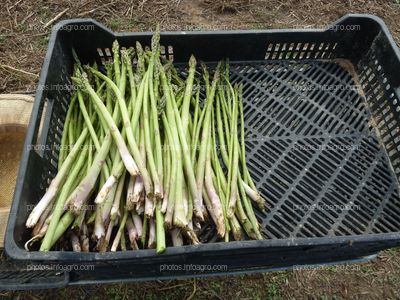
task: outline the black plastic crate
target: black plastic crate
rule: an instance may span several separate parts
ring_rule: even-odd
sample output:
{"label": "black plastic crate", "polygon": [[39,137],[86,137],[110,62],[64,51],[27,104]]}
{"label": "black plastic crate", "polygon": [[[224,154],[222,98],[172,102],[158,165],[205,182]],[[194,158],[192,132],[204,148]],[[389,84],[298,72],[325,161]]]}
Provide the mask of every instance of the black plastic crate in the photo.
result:
{"label": "black plastic crate", "polygon": [[[75,49],[82,62],[101,62],[111,57],[111,44],[116,38],[122,47],[133,46],[137,40],[146,45],[150,45],[151,33],[114,33],[95,21],[87,19],[61,21],[53,30],[41,74],[25,145],[7,230],[5,248],[8,255],[17,261],[56,264],[84,263],[97,265],[94,272],[70,271],[70,282],[113,281],[179,277],[286,268],[296,265],[348,261],[370,256],[383,249],[400,245],[400,214],[399,183],[400,169],[399,86],[400,54],[384,23],[379,18],[369,15],[347,15],[324,30],[265,30],[198,32],[162,32],[161,37],[163,54],[174,61],[185,74],[185,65],[191,54],[208,65],[229,57],[231,68],[231,81],[244,84],[244,98],[246,146],[249,168],[259,190],[267,201],[267,210],[265,214],[257,210],[257,215],[267,239],[260,241],[247,241],[167,248],[164,254],[157,256],[154,249],[111,253],[82,253],[51,251],[46,253],[24,251],[24,244],[31,235],[24,225],[30,209],[38,202],[55,173],[58,156],[57,150],[70,97],[70,93],[55,86],[70,85],[73,62],[71,48]],[[166,264],[224,264],[228,268],[224,270],[198,272],[191,270],[166,272],[159,267]]]}

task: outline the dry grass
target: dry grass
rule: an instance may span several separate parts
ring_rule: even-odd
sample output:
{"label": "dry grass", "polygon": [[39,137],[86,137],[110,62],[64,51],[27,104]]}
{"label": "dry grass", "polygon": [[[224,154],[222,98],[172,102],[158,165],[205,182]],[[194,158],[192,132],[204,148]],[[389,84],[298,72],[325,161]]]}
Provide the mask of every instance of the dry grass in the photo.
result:
{"label": "dry grass", "polygon": [[[217,1],[205,0],[116,0],[112,1],[100,0],[67,1],[57,0],[44,1],[14,0],[5,0],[2,4],[3,8],[0,13],[0,92],[24,92],[31,93],[35,90],[37,79],[46,49],[51,26],[45,27],[46,24],[60,13],[65,11],[59,20],[78,17],[93,18],[105,24],[116,31],[139,31],[155,29],[156,23],[160,24],[162,30],[176,30],[252,28],[302,28],[323,27],[346,13],[355,12],[362,12],[375,14],[383,18],[387,23],[396,40],[400,42],[400,5],[394,1],[374,0],[342,0],[338,1],[322,0],[315,1],[281,0],[221,0]],[[5,65],[24,71],[20,72],[5,67]]]}
{"label": "dry grass", "polygon": [[211,11],[219,14],[230,13],[238,13],[250,9],[252,5],[252,1],[250,0],[222,0],[216,1],[210,0],[206,0],[203,5],[208,13],[209,12]]}

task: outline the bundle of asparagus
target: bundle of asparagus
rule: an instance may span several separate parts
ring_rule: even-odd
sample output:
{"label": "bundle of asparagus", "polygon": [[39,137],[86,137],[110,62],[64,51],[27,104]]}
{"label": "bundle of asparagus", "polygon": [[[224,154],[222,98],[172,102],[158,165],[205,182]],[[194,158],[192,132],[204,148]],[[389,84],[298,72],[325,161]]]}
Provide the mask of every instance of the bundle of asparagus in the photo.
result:
{"label": "bundle of asparagus", "polygon": [[[32,238],[26,244],[27,249],[33,241],[40,241],[40,251],[49,251],[57,244],[64,243],[61,248],[76,251],[109,251],[145,248],[156,248],[158,253],[164,252],[167,244],[178,246],[186,243],[198,244],[200,230],[211,221],[215,226],[216,240],[240,240],[244,238],[258,239],[262,238],[253,209],[252,201],[264,209],[264,201],[259,194],[246,166],[242,87],[230,84],[228,64],[220,62],[215,70],[211,81],[206,66],[202,68],[202,78],[196,78],[196,59],[191,56],[187,77],[182,78],[171,62],[160,57],[159,33],[153,35],[151,49],[142,47],[138,42],[136,48],[120,49],[117,40],[113,45],[113,61],[105,63],[101,69],[96,66],[82,66],[74,54],[76,61],[73,81],[77,88],[72,97],[65,121],[59,155],[58,172],[43,197],[31,213],[26,223],[27,228],[32,228]],[[205,99],[200,98],[200,86],[205,86]]]}

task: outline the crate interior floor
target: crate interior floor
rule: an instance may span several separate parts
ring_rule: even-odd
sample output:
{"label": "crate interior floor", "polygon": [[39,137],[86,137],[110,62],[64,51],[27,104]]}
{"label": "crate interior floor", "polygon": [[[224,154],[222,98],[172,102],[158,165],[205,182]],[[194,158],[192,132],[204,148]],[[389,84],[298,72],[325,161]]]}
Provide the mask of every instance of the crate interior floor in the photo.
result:
{"label": "crate interior floor", "polygon": [[357,235],[400,231],[400,208],[398,183],[389,163],[388,158],[378,138],[364,97],[359,92],[351,74],[339,64],[333,61],[319,61],[271,61],[248,63],[231,63],[231,80],[235,83],[242,83],[244,87],[245,136],[248,166],[258,188],[267,202],[267,210],[265,214],[257,210],[257,215],[267,238],[311,237]]}

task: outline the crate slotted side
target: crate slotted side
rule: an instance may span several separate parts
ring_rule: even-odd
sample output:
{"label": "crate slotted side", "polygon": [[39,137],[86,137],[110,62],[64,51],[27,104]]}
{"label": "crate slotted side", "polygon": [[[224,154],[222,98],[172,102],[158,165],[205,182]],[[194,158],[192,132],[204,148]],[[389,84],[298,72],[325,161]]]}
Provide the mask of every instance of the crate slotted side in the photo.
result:
{"label": "crate slotted side", "polygon": [[397,181],[392,171],[388,160],[370,123],[371,115],[364,99],[350,73],[338,63],[334,61],[313,60],[305,62],[281,61],[256,62],[249,64],[231,64],[231,79],[233,83],[242,83],[244,88],[245,139],[249,169],[267,203],[267,210],[265,214],[258,211],[258,217],[268,238],[314,237],[331,236],[358,235],[400,231],[400,206]]}

